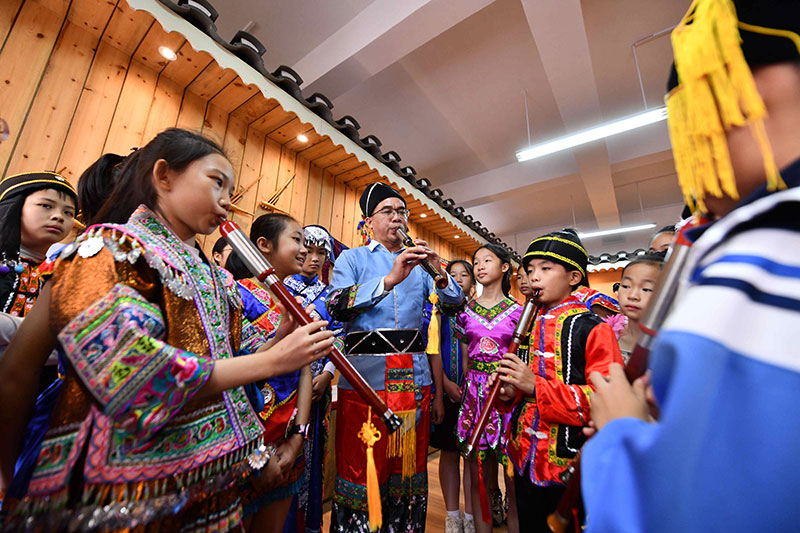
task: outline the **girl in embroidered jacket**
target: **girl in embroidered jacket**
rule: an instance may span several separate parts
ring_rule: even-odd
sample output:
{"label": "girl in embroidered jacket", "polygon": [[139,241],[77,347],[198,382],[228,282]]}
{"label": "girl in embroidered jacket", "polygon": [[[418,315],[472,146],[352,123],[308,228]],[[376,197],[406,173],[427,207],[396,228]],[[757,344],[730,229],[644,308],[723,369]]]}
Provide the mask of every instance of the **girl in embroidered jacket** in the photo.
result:
{"label": "girl in embroidered jacket", "polygon": [[[464,312],[458,316],[457,327],[460,333],[464,358],[464,375],[462,404],[456,427],[456,434],[462,448],[468,442],[482,410],[489,391],[487,384],[488,376],[495,372],[503,355],[507,350],[522,310],[521,306],[509,296],[510,291],[511,267],[509,252],[496,245],[486,244],[473,253],[473,266],[476,280],[484,286],[480,297],[469,302]],[[502,512],[502,498],[496,484],[498,463],[508,465],[508,459],[505,453],[506,435],[510,416],[494,410],[479,443],[477,452],[478,462],[471,464],[471,494],[475,516],[475,524],[478,531],[491,531],[490,517],[482,515],[481,499],[486,498],[487,487],[492,489],[493,506]],[[506,476],[506,485],[509,489],[508,499],[510,503],[508,518],[509,531],[517,531],[515,500],[512,489],[513,483]],[[502,513],[494,519],[502,523]]]}
{"label": "girl in embroidered jacket", "polygon": [[[235,480],[264,465],[263,430],[241,386],[254,381],[291,371],[327,354],[333,341],[322,320],[294,330],[272,348],[262,349],[259,334],[241,320],[241,300],[232,279],[222,270],[211,266],[194,241],[196,234],[210,234],[225,217],[234,183],[233,169],[218,145],[186,130],[170,129],[160,134],[126,161],[117,185],[97,218],[111,223],[94,226],[61,252],[53,270],[50,328],[58,338],[66,375],[26,496],[9,517],[9,526],[58,529],[126,529],[176,531],[187,528],[223,531],[240,528],[242,511]],[[239,351],[252,354],[234,358]]]}
{"label": "girl in embroidered jacket", "polygon": [[[309,416],[312,392],[311,366],[306,365],[300,370],[273,377],[258,384],[261,396],[257,411],[265,430],[264,438],[271,455],[265,469],[242,488],[242,493],[247,529],[254,532],[281,532],[292,500],[302,487],[304,467],[303,442],[309,435]],[[274,213],[260,216],[252,224],[250,238],[271,264],[280,280],[300,272],[307,254],[303,228],[289,215]],[[253,277],[239,280],[239,288],[243,302],[245,319],[253,325],[264,342],[271,343],[281,338],[285,314],[279,309],[267,291]]]}

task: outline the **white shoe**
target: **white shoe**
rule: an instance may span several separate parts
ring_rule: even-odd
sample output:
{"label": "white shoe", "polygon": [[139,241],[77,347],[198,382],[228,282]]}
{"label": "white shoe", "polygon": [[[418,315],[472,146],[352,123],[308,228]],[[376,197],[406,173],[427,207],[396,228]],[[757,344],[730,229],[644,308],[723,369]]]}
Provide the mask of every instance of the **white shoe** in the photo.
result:
{"label": "white shoe", "polygon": [[463,533],[476,533],[474,518],[469,520],[465,518],[463,521]]}
{"label": "white shoe", "polygon": [[[460,517],[456,518],[448,515],[446,518],[445,529],[445,533],[462,533],[462,520]],[[473,527],[474,530],[474,524]]]}

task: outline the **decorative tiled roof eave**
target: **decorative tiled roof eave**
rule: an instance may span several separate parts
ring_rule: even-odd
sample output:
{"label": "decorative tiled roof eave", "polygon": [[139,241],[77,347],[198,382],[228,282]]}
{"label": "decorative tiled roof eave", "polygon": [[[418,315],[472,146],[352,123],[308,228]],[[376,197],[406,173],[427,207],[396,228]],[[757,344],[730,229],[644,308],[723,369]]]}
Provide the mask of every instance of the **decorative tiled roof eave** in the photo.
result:
{"label": "decorative tiled roof eave", "polygon": [[635,257],[645,255],[648,251],[640,248],[631,252],[621,251],[612,254],[604,253],[597,256],[589,256],[588,263],[588,271],[593,272],[608,271],[623,268]]}
{"label": "decorative tiled roof eave", "polygon": [[[311,126],[319,135],[328,137],[336,146],[340,147],[376,172],[384,179],[429,209],[437,216],[480,245],[487,242],[487,238],[465,224],[444,207],[410,184],[405,176],[399,176],[383,161],[384,157],[379,158],[362,147],[315,113],[300,101],[271,81],[243,60],[224,48],[217,39],[213,38],[156,0],[126,0],[133,9],[149,12],[166,32],[176,32],[184,36],[191,47],[198,52],[204,52],[210,55],[222,69],[229,69],[235,72],[245,84],[254,86],[267,98],[277,101],[283,110],[297,116],[300,121]],[[396,165],[390,158],[388,164]]]}

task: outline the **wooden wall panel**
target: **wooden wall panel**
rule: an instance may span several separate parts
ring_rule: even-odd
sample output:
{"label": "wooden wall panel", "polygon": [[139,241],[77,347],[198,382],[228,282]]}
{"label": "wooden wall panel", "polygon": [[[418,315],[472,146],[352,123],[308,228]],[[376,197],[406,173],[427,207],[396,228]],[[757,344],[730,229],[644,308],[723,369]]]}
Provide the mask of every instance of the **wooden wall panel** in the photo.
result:
{"label": "wooden wall panel", "polygon": [[264,150],[262,155],[261,176],[257,189],[257,194],[258,202],[267,200],[273,195],[277,188],[279,166],[281,147],[276,143],[267,137],[263,132],[250,128],[265,136]]}
{"label": "wooden wall panel", "polygon": [[78,26],[97,40],[101,38],[106,29],[110,18],[118,3],[118,0],[85,0],[80,2],[72,2],[70,8],[68,15],[68,20],[74,25]]}
{"label": "wooden wall panel", "polygon": [[3,102],[3,117],[8,124],[10,131],[9,138],[0,145],[0,169],[5,173],[11,155],[24,127],[26,117],[47,65],[66,16],[66,3],[58,13],[33,0],[28,0],[23,5],[0,53],[0,102]]}
{"label": "wooden wall panel", "polygon": [[344,243],[343,232],[343,219],[346,194],[346,186],[341,183],[336,183],[333,194],[333,204],[331,220],[329,230],[334,237]]}
{"label": "wooden wall panel", "polygon": [[[12,129],[12,139],[0,145],[0,169],[16,172],[40,169],[62,170],[73,181],[106,150],[127,155],[132,147],[142,147],[162,130],[174,126],[202,132],[221,144],[231,160],[237,179],[238,206],[247,212],[235,212],[231,215],[248,233],[254,216],[264,212],[260,205],[294,177],[276,202],[276,207],[305,224],[319,224],[329,229],[332,235],[349,247],[361,245],[356,227],[361,218],[358,198],[368,183],[380,178],[376,172],[278,106],[277,102],[265,99],[252,87],[245,86],[233,71],[221,69],[206,52],[195,52],[178,33],[167,34],[147,13],[132,11],[124,0],[1,0],[0,15],[0,80],[10,80],[0,86],[3,114]],[[445,259],[468,254],[440,236],[454,230],[445,223],[420,225],[418,220],[409,224],[412,236],[425,239]],[[179,60],[165,63],[156,50],[161,43],[178,50]],[[208,253],[219,233],[197,238]],[[295,136],[304,131],[310,140],[302,144]],[[417,212],[431,212],[419,203]]]}
{"label": "wooden wall panel", "polygon": [[[240,188],[247,188],[238,204],[241,208],[254,214],[257,212],[258,196],[258,188],[265,142],[265,135],[251,128],[247,132],[247,136],[239,179]],[[233,219],[240,225],[245,232],[249,234],[249,229],[254,218],[246,214],[234,213]]]}
{"label": "wooden wall panel", "polygon": [[142,39],[133,56],[135,60],[145,65],[156,72],[160,73],[171,62],[162,56],[159,51],[159,47],[164,46],[174,52],[181,49],[186,40],[181,34],[175,33],[166,33],[159,24],[153,24],[147,33]]}
{"label": "wooden wall panel", "polygon": [[330,231],[332,224],[333,208],[335,192],[335,178],[328,172],[323,170],[321,191],[320,196],[320,206],[318,219],[317,223],[325,227]]}
{"label": "wooden wall panel", "polygon": [[314,224],[320,224],[321,208],[321,197],[323,177],[323,170],[315,165],[311,165],[309,174],[308,185],[306,192],[304,213],[302,219],[303,225]]}
{"label": "wooden wall panel", "polygon": [[242,184],[241,179],[241,172],[242,162],[247,136],[247,126],[242,120],[232,116],[226,115],[228,119],[227,127],[224,136],[223,148],[233,167],[235,174],[237,187]]}
{"label": "wooden wall panel", "polygon": [[141,147],[149,109],[152,103],[156,85],[157,73],[138,61],[134,60],[130,64],[114,114],[103,151],[124,154],[128,154],[133,147]]}
{"label": "wooden wall panel", "polygon": [[202,134],[212,139],[219,144],[223,146],[228,120],[228,114],[220,108],[209,103],[206,109],[202,130]]}
{"label": "wooden wall panel", "polygon": [[207,105],[207,102],[200,97],[188,91],[184,91],[177,122],[176,127],[182,128],[198,132],[202,130],[204,122],[204,118]]}
{"label": "wooden wall panel", "polygon": [[[115,110],[117,101],[125,79],[129,58],[117,49],[102,41],[99,46],[85,85],[81,93],[76,112],[69,129],[57,166],[59,170],[65,167],[64,175],[75,183],[82,172],[101,155]],[[125,151],[122,155],[126,155],[129,151]]]}
{"label": "wooden wall panel", "polygon": [[71,23],[66,23],[45,72],[6,172],[12,175],[22,172],[44,170],[56,170],[58,158],[75,112],[77,103],[91,65],[95,48],[99,39],[81,28]]}
{"label": "wooden wall panel", "polygon": [[0,3],[0,52],[3,46],[12,26],[14,23],[19,12],[23,0],[5,0]]}
{"label": "wooden wall panel", "polygon": [[342,236],[341,241],[350,247],[354,247],[355,233],[354,229],[356,224],[354,221],[354,211],[358,205],[358,198],[355,191],[351,187],[346,187],[345,194],[345,203],[343,217]]}
{"label": "wooden wall panel", "polygon": [[141,144],[145,144],[155,137],[159,132],[176,125],[181,105],[182,89],[173,81],[163,76],[159,76],[151,104],[147,115],[147,119]]}
{"label": "wooden wall panel", "polygon": [[152,17],[144,11],[135,11],[123,0],[119,0],[114,12],[107,25],[103,35],[103,41],[119,50],[130,59],[142,40],[153,24]]}
{"label": "wooden wall panel", "polygon": [[295,152],[286,149],[282,146],[280,156],[280,160],[277,177],[277,184],[276,191],[281,191],[275,206],[282,211],[288,212],[290,207],[293,190],[294,180],[291,180],[292,176],[296,176],[296,166],[297,156]]}
{"label": "wooden wall panel", "polygon": [[212,60],[211,56],[205,52],[196,52],[188,43],[184,43],[176,52],[178,57],[176,61],[171,62],[163,69],[162,74],[167,77],[173,80],[182,87],[188,86],[208,65]]}
{"label": "wooden wall panel", "polygon": [[288,211],[290,215],[302,225],[305,213],[306,197],[308,191],[308,187],[310,168],[310,163],[305,159],[296,157],[296,151],[295,154],[296,161],[295,174],[292,186],[292,192]]}

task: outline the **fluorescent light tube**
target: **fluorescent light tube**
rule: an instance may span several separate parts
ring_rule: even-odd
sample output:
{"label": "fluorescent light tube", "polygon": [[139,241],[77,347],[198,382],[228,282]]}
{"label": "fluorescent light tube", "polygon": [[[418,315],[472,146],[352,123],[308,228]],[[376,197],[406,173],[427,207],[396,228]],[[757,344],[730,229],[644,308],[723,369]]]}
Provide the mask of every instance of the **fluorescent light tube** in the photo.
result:
{"label": "fluorescent light tube", "polygon": [[526,148],[515,153],[519,162],[525,161],[550,154],[638,128],[667,119],[667,111],[665,105],[661,107],[579,132]]}
{"label": "fluorescent light tube", "polygon": [[624,233],[638,231],[655,228],[656,227],[656,223],[644,224],[631,226],[614,228],[606,230],[601,230],[590,232],[579,232],[578,236],[582,239]]}

